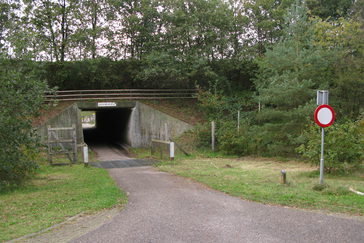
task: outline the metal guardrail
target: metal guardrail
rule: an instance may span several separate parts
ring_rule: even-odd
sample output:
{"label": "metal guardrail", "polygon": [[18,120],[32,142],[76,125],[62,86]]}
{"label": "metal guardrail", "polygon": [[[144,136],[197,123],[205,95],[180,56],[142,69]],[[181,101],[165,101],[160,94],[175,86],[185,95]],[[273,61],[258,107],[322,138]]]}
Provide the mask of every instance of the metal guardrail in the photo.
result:
{"label": "metal guardrail", "polygon": [[150,99],[154,100],[159,99],[187,99],[196,98],[196,89],[114,89],[112,90],[77,90],[55,91],[57,92],[47,91],[45,93],[45,101],[50,102],[55,100],[60,101],[83,101],[106,100],[141,100]]}

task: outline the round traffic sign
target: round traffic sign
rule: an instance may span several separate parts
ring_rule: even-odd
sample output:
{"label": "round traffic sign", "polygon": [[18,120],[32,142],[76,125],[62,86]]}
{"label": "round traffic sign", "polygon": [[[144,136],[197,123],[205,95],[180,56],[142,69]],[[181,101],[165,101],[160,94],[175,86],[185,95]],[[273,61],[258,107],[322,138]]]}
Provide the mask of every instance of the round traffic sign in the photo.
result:
{"label": "round traffic sign", "polygon": [[327,127],[331,125],[334,121],[335,117],[335,113],[332,107],[328,105],[324,104],[325,105],[321,105],[315,110],[314,117],[314,118],[317,124],[322,127]]}

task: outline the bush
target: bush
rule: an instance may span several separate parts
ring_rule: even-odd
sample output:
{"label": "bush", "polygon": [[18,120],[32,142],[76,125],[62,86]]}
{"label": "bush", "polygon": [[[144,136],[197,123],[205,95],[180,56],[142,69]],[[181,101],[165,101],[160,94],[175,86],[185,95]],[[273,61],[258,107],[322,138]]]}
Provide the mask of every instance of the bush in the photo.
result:
{"label": "bush", "polygon": [[237,129],[237,124],[233,122],[225,122],[219,130],[218,133],[219,149],[225,154],[242,156],[254,153],[256,152],[254,137],[249,136],[249,127],[250,126],[246,125]]}
{"label": "bush", "polygon": [[26,62],[16,62],[12,60],[0,58],[0,105],[1,109],[0,116],[0,189],[8,185],[20,183],[28,175],[36,171],[37,165],[35,161],[37,153],[37,138],[33,129],[31,119],[37,113],[43,102],[43,97],[46,87],[45,83],[39,80],[39,75],[35,70],[39,70],[32,61]]}
{"label": "bush", "polygon": [[[362,162],[364,157],[364,116],[362,116],[356,121],[348,121],[342,124],[333,124],[332,126],[325,128],[325,134],[324,157],[325,161],[324,166],[327,172],[337,169],[342,171],[346,170],[348,166],[355,167],[359,166]],[[305,158],[314,165],[319,165],[321,156],[321,128],[312,122],[308,127],[307,134],[309,140],[307,144],[302,144],[296,151],[301,154]]]}
{"label": "bush", "polygon": [[211,146],[212,137],[211,134],[211,123],[207,122],[203,124],[198,124],[196,125],[194,130],[195,136],[194,136],[196,140],[196,145],[199,147],[206,147]]}
{"label": "bush", "polygon": [[99,59],[79,61],[65,62],[46,63],[44,70],[45,70],[44,77],[50,87],[59,87],[59,90],[78,90],[101,89],[112,89],[135,88],[140,88],[133,83],[133,79],[137,72],[140,65],[140,61],[129,60],[113,61],[107,58],[99,58]]}
{"label": "bush", "polygon": [[[257,154],[259,151],[259,141],[250,130],[251,127],[246,123],[240,126],[239,132],[237,129],[237,123],[232,121],[226,121],[224,122],[215,123],[215,146],[218,150],[227,155],[233,155],[242,156],[252,154]],[[200,147],[207,147],[211,146],[211,123],[206,123],[203,125],[197,125],[195,129],[195,137],[197,141],[197,145]]]}

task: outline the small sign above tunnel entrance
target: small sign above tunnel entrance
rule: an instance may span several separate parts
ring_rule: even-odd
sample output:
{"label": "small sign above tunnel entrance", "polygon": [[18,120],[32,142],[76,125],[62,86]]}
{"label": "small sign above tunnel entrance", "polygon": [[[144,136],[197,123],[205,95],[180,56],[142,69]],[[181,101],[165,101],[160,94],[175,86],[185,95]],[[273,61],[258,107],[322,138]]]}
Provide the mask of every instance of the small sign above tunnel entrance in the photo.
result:
{"label": "small sign above tunnel entrance", "polygon": [[96,105],[98,105],[98,107],[115,107],[118,105],[114,102],[100,102]]}
{"label": "small sign above tunnel entrance", "polygon": [[78,102],[77,104],[79,109],[84,110],[82,111],[91,110],[96,110],[113,109],[128,108],[130,109],[135,107],[136,106],[136,102],[134,101],[116,101],[114,102]]}

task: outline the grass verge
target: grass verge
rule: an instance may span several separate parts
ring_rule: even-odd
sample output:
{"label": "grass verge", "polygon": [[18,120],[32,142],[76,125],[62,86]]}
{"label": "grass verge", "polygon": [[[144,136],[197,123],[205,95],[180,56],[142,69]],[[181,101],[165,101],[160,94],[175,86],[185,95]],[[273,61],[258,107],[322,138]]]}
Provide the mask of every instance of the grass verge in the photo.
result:
{"label": "grass verge", "polygon": [[[325,182],[325,187],[316,186],[319,184],[319,175],[317,168],[313,168],[309,165],[305,163],[294,161],[281,162],[273,159],[248,157],[244,158],[216,158],[216,154],[212,154],[214,156],[207,158],[195,156],[191,158],[178,159],[178,163],[168,164],[164,163],[159,165],[160,170],[185,177],[191,178],[212,188],[243,199],[249,200],[271,205],[279,205],[302,209],[317,210],[328,214],[333,213],[345,214],[351,216],[364,216],[364,196],[349,191],[349,187],[359,191],[364,192],[364,187],[363,174],[345,175],[332,175],[326,174],[324,178]],[[284,186],[280,184],[281,169],[283,169],[287,172],[287,182]]]}
{"label": "grass verge", "polygon": [[117,187],[115,183],[110,177],[107,171],[92,167],[86,167],[82,164],[78,164],[70,166],[50,166],[46,159],[41,157],[39,173],[22,185],[14,189],[0,192],[0,209],[1,213],[0,226],[1,227],[0,242],[6,241],[26,235],[37,232],[51,226],[64,221],[69,218],[80,213],[91,214],[104,209],[109,209],[126,203],[126,195]]}

